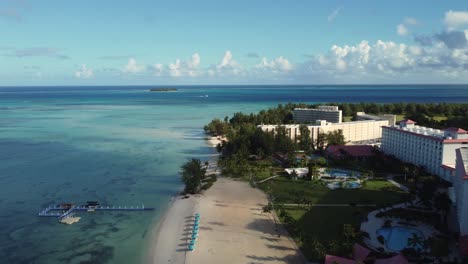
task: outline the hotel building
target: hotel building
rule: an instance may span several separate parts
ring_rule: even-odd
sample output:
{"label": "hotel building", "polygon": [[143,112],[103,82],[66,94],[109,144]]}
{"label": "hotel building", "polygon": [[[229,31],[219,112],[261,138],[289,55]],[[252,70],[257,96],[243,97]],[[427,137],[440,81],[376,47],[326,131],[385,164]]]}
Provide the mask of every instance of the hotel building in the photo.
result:
{"label": "hotel building", "polygon": [[373,115],[367,114],[364,112],[357,112],[356,115],[356,117],[358,121],[367,120],[387,120],[389,121],[389,125],[395,125],[396,121],[396,115],[389,114],[377,115]]}
{"label": "hotel building", "polygon": [[[316,142],[319,133],[325,133],[333,131],[342,130],[345,140],[351,142],[355,142],[375,140],[380,139],[382,134],[382,126],[389,126],[389,120],[378,120],[358,121],[338,123],[330,123],[323,120],[318,120],[315,125],[307,125],[311,135],[312,142]],[[292,140],[297,141],[300,135],[300,125],[296,124],[292,125],[282,125],[285,127],[288,134]],[[278,125],[260,125],[257,127],[267,132],[275,131]]]}
{"label": "hotel building", "polygon": [[457,218],[459,225],[460,236],[468,236],[468,172],[468,147],[464,147],[456,150],[456,171],[455,176],[452,181],[455,193],[455,201],[457,212]]}
{"label": "hotel building", "polygon": [[455,173],[455,150],[463,146],[468,146],[468,132],[462,129],[454,128],[450,128],[443,130],[434,129],[416,125],[414,121],[408,119],[400,121],[399,125],[389,126],[382,127],[382,137],[381,150],[388,155],[392,155],[405,162],[408,162],[419,166],[423,166],[425,170],[435,175],[437,175],[450,182]]}
{"label": "hotel building", "polygon": [[331,123],[342,123],[342,110],[338,110],[338,106],[319,106],[315,109],[309,108],[295,108],[293,111],[293,121],[300,123],[314,123],[319,120],[324,120]]}

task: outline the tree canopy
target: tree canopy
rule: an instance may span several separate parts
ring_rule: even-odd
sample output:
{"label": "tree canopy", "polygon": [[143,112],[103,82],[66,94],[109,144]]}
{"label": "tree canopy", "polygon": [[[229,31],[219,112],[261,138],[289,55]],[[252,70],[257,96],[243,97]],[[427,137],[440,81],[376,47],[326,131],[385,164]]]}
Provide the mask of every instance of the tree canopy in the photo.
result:
{"label": "tree canopy", "polygon": [[202,166],[202,162],[198,159],[191,159],[182,165],[180,174],[185,185],[185,193],[195,194],[199,192],[202,186],[202,182],[206,176],[206,167]]}

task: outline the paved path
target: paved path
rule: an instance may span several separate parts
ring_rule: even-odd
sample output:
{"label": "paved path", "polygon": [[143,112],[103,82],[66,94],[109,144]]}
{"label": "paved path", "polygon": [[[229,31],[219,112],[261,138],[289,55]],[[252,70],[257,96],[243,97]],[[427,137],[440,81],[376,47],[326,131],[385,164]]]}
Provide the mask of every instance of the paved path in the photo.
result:
{"label": "paved path", "polygon": [[394,175],[389,175],[387,181],[388,181],[399,188],[406,192],[410,192],[408,188],[405,186],[399,183],[394,180]]}
{"label": "paved path", "polygon": [[276,178],[282,175],[274,175],[276,176],[272,176],[270,177],[257,182],[255,182],[255,184],[262,183],[271,179]]}
{"label": "paved path", "polygon": [[302,206],[321,207],[347,207],[351,206],[356,207],[374,207],[377,205],[373,204],[358,204],[354,205],[346,204],[312,204],[308,205],[300,204],[282,204],[280,205],[287,206],[291,206],[293,207],[298,206],[296,207]]}

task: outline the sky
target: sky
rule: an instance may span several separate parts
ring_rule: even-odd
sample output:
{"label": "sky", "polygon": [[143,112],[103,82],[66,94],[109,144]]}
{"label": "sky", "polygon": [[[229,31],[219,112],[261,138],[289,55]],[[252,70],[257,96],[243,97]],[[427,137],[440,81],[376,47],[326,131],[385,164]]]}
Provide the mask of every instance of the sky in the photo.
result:
{"label": "sky", "polygon": [[334,1],[291,0],[179,1],[136,0],[132,1],[106,0],[93,1],[33,0],[0,0],[0,86],[47,85],[147,85],[184,84],[188,85],[215,84],[395,84],[468,83],[468,5],[466,0],[454,1]]}

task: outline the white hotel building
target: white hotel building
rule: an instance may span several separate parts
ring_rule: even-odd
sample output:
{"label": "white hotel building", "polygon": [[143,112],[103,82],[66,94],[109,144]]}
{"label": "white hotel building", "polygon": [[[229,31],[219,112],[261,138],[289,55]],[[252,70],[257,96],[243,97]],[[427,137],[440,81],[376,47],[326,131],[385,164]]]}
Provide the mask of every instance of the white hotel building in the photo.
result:
{"label": "white hotel building", "polygon": [[381,149],[385,154],[394,156],[405,162],[408,162],[419,166],[423,166],[427,171],[444,179],[450,181],[455,172],[455,150],[463,146],[468,146],[468,132],[462,129],[454,128],[450,128],[445,130],[441,130],[419,126],[413,121],[408,119],[400,121],[399,125],[382,127],[382,140]]}
{"label": "white hotel building", "polygon": [[[323,120],[318,120],[315,125],[307,125],[311,136],[312,142],[316,141],[319,133],[325,133],[333,131],[342,130],[346,141],[353,142],[370,141],[380,139],[382,135],[382,126],[390,125],[388,120],[375,120],[357,121],[338,123],[330,123]],[[292,125],[281,125],[286,128],[286,130],[290,138],[295,141],[299,139],[300,133],[300,124],[294,124]],[[264,131],[269,132],[275,131],[278,125],[260,125],[257,127]]]}
{"label": "white hotel building", "polygon": [[462,236],[468,236],[468,132],[459,128],[450,128],[443,130],[434,129],[415,125],[414,121],[408,119],[402,121],[396,126],[384,126],[382,132],[382,139],[381,150],[388,155],[392,155],[403,161],[422,166],[429,172],[440,177],[449,182],[454,186],[449,189],[449,194],[456,208],[460,234]]}
{"label": "white hotel building", "polygon": [[453,181],[453,184],[455,192],[457,215],[461,237],[468,235],[468,147],[464,147],[456,150],[456,170],[455,177]]}
{"label": "white hotel building", "polygon": [[315,109],[311,108],[295,108],[293,111],[293,121],[300,123],[314,123],[319,120],[324,120],[331,123],[342,123],[342,110],[338,110],[338,106],[319,106]]}

